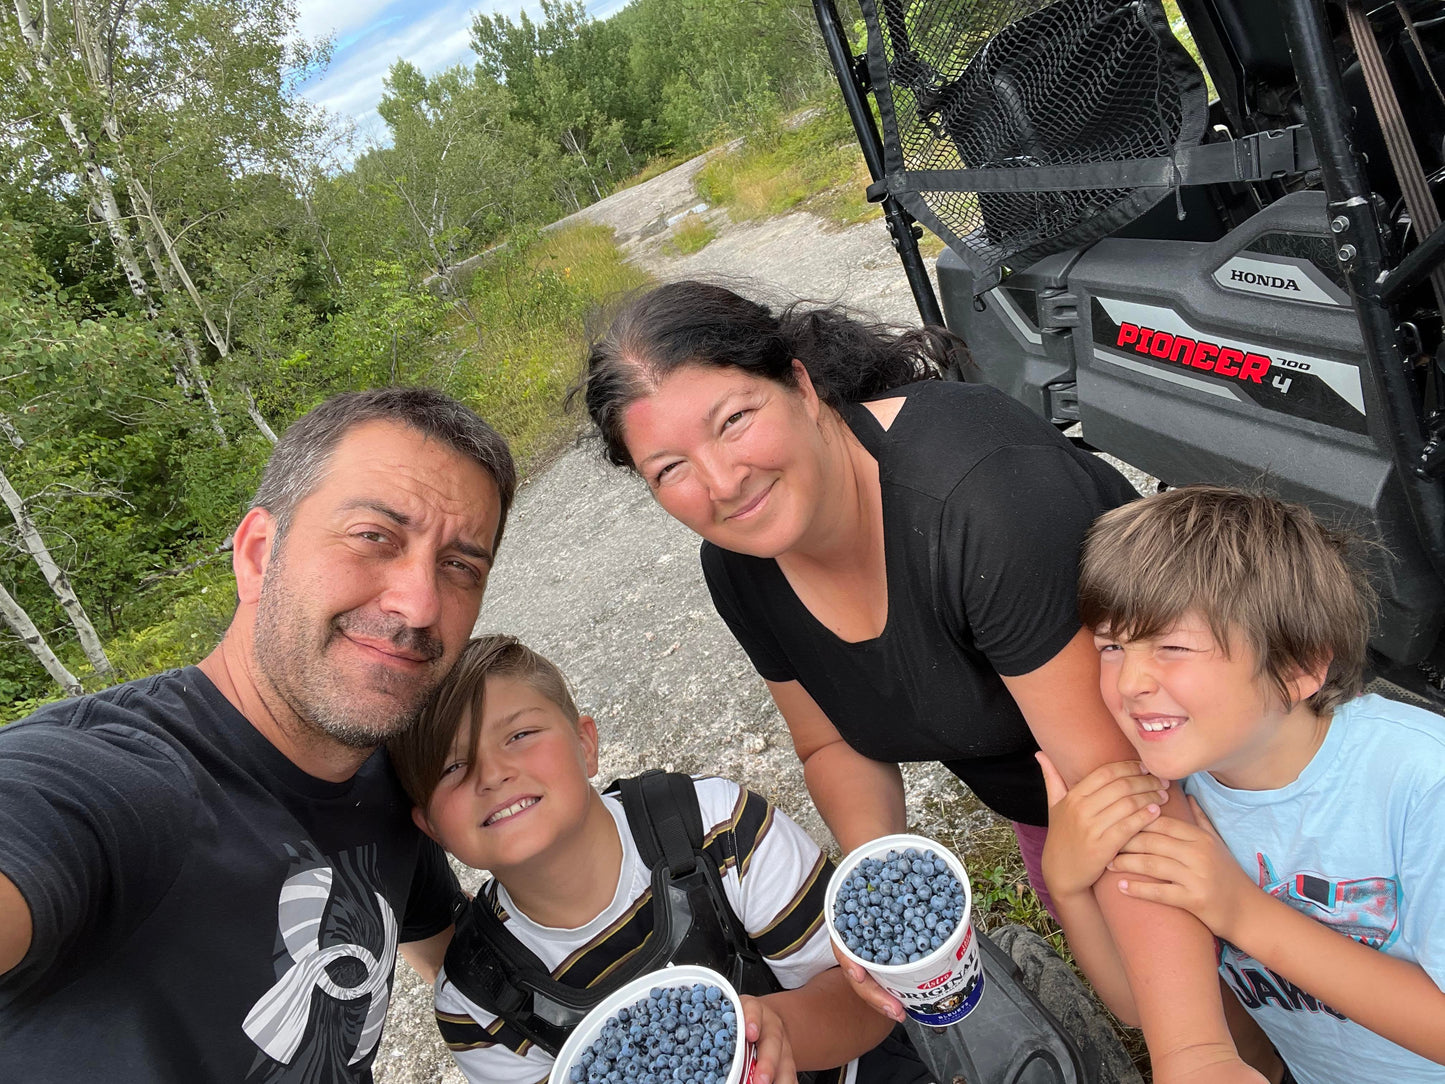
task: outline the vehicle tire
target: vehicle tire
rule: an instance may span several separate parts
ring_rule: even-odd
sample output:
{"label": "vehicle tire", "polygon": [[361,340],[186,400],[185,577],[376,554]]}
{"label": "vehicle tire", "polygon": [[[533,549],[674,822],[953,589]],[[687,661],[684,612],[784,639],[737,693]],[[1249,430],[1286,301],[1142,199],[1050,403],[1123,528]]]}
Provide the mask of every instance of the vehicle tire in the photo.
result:
{"label": "vehicle tire", "polygon": [[1013,960],[1021,975],[1021,982],[1060,1023],[1078,1047],[1091,1080],[1101,1084],[1143,1084],[1143,1079],[1122,1045],[1110,1017],[1073,971],[1038,934],[1021,925],[1008,925],[988,933],[989,938]]}

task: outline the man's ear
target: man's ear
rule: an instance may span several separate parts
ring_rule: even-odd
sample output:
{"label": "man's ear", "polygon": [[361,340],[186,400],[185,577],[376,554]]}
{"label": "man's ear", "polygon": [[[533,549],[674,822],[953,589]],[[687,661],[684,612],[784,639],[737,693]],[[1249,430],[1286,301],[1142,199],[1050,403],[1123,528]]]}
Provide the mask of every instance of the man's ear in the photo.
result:
{"label": "man's ear", "polygon": [[598,759],[599,743],[598,732],[595,719],[589,715],[583,714],[578,716],[577,727],[577,732],[584,751],[586,768],[588,779],[597,774],[599,767]]}
{"label": "man's ear", "polygon": [[259,597],[262,580],[273,549],[277,526],[276,518],[266,509],[257,507],[248,511],[239,524],[233,536],[233,568],[236,580],[238,602],[242,604],[255,603]]}
{"label": "man's ear", "polygon": [[434,841],[440,843],[440,841],[432,828],[424,810],[414,805],[411,810],[412,819],[417,828],[424,834]]}

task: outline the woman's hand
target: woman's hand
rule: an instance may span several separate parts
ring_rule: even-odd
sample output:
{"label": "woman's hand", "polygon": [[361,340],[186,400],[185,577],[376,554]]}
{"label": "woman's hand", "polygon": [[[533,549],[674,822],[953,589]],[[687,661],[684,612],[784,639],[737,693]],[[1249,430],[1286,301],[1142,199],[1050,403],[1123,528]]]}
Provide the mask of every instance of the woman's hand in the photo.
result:
{"label": "woman's hand", "polygon": [[832,941],[833,952],[855,995],[876,1012],[898,1022],[903,1022],[905,1014],[900,1002],[892,995],[882,988],[862,966],[848,957],[836,941]]}
{"label": "woman's hand", "polygon": [[1147,773],[1137,760],[1105,764],[1087,775],[1070,789],[1047,755],[1041,752],[1036,757],[1043,771],[1049,809],[1049,828],[1042,859],[1045,881],[1055,898],[1087,893],[1128,840],[1160,816],[1160,804],[1166,799],[1168,782]]}
{"label": "woman's hand", "polygon": [[1217,936],[1231,941],[1238,919],[1261,890],[1241,868],[1192,796],[1189,802],[1198,823],[1194,826],[1172,818],[1163,818],[1150,825],[1129,841],[1107,867],[1114,872],[1154,877],[1158,883],[1120,880],[1119,890],[1136,898],[1167,904],[1190,912]]}
{"label": "woman's hand", "polygon": [[755,1045],[755,1062],[749,1080],[753,1084],[797,1084],[796,1070],[791,1046],[783,1020],[764,999],[743,994],[740,998],[743,1009],[745,1038]]}

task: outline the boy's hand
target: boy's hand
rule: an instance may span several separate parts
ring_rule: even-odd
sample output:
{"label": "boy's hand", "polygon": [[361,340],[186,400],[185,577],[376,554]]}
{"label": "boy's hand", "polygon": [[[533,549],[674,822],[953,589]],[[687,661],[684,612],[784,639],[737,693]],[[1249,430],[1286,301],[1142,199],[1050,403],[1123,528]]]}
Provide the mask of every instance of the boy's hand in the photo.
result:
{"label": "boy's hand", "polygon": [[768,1004],[766,999],[741,994],[746,1039],[755,1044],[755,1062],[749,1080],[753,1084],[797,1084],[795,1065],[791,1047],[783,1020]]}
{"label": "boy's hand", "polygon": [[1189,801],[1198,824],[1191,825],[1174,818],[1164,818],[1150,825],[1127,844],[1107,868],[1120,873],[1146,875],[1160,883],[1121,881],[1118,888],[1127,895],[1188,910],[1217,936],[1230,941],[1239,916],[1260,890],[1231,854],[1194,798]]}
{"label": "boy's hand", "polygon": [[874,1011],[898,1022],[903,1022],[905,1014],[900,1002],[873,979],[864,968],[847,956],[836,941],[832,941],[832,949],[840,967],[850,984],[854,994]]}
{"label": "boy's hand", "polygon": [[1043,771],[1049,809],[1049,825],[1042,861],[1045,880],[1054,897],[1077,895],[1091,890],[1109,863],[1131,837],[1160,817],[1160,803],[1166,800],[1168,783],[1146,773],[1139,761],[1116,762],[1099,767],[1070,789],[1047,756],[1041,752],[1035,755]]}

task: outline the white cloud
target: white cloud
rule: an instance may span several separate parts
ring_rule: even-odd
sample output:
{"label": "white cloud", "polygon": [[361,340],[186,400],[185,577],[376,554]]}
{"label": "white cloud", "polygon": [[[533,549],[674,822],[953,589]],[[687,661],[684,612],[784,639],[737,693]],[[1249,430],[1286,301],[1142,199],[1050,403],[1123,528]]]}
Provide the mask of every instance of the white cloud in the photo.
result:
{"label": "white cloud", "polygon": [[427,74],[474,58],[469,43],[471,19],[470,4],[453,2],[406,21],[387,18],[393,13],[385,12],[372,22],[372,29],[363,29],[334,54],[330,68],[301,90],[305,98],[344,118],[354,119],[363,137],[384,131],[375,107],[384,92],[383,79],[397,58],[406,58]]}
{"label": "white cloud", "polygon": [[[470,27],[477,12],[499,12],[514,20],[524,5],[535,17],[541,5],[535,0],[392,0],[302,0],[298,5],[298,35],[312,38],[332,33],[336,43],[330,66],[299,89],[303,97],[342,118],[354,120],[362,141],[386,139],[386,127],[374,109],[384,93],[383,77],[398,58],[404,58],[428,75],[459,63],[470,63],[476,59],[470,48]],[[600,18],[621,7],[627,0],[591,0],[588,7]]]}
{"label": "white cloud", "polygon": [[298,15],[295,33],[309,40],[333,34],[339,42],[350,34],[366,26],[374,16],[392,4],[395,0],[303,0],[297,6]]}

